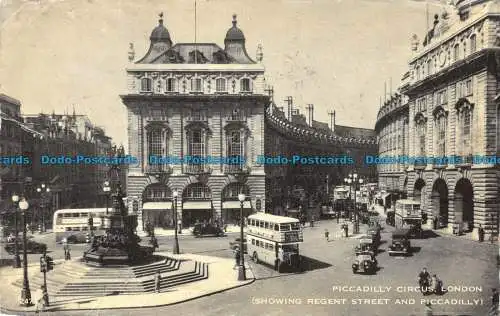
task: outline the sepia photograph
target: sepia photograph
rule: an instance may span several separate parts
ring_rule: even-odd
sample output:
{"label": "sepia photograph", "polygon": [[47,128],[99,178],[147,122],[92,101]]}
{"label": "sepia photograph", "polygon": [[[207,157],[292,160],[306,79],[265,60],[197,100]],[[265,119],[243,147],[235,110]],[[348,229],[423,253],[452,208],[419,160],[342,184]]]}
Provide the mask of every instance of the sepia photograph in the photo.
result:
{"label": "sepia photograph", "polygon": [[0,315],[95,316],[169,315],[246,316],[499,316],[500,265],[499,230],[500,196],[500,0],[0,0],[0,283]]}

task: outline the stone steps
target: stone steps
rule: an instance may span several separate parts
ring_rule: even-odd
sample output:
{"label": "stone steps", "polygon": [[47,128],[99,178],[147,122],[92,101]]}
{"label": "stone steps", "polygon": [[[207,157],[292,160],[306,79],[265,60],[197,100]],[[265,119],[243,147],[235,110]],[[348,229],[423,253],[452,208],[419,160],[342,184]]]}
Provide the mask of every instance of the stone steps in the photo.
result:
{"label": "stone steps", "polygon": [[57,296],[69,296],[74,297],[115,295],[120,294],[139,294],[149,292],[153,292],[155,288],[154,276],[159,269],[167,272],[162,272],[161,290],[167,288],[201,280],[208,278],[208,264],[191,261],[182,261],[171,259],[141,267],[135,267],[136,273],[144,273],[141,277],[132,278],[134,279],[119,277],[118,279],[114,274],[110,277],[102,278],[98,280],[91,278],[84,278],[74,282],[68,283],[55,294]]}

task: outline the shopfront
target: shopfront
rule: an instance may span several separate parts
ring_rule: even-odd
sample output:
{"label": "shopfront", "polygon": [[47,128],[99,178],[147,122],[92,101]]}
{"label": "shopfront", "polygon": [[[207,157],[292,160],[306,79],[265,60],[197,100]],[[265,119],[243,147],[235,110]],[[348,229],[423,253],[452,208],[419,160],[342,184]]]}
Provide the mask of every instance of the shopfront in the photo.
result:
{"label": "shopfront", "polygon": [[232,224],[236,225],[239,224],[240,220],[241,203],[238,199],[238,195],[241,193],[245,195],[245,200],[243,203],[243,217],[245,218],[250,215],[253,211],[249,189],[247,185],[242,183],[231,183],[226,186],[222,192],[222,210],[221,214],[223,223],[226,224]]}
{"label": "shopfront", "polygon": [[211,190],[207,185],[200,183],[195,183],[187,186],[183,191],[182,204],[182,223],[183,227],[192,227],[197,222],[203,223],[204,222],[208,222],[216,219],[214,210],[213,208]]}
{"label": "shopfront", "polygon": [[148,223],[152,225],[153,227],[170,228],[174,226],[173,218],[172,197],[172,191],[168,186],[161,184],[150,184],[145,190],[143,195],[142,216],[142,222],[144,226]]}

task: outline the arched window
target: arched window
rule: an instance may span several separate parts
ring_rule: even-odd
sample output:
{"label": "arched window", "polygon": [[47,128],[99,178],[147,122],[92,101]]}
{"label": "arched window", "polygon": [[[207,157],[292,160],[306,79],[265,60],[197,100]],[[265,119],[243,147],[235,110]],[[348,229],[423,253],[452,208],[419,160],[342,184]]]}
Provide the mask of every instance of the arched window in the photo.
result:
{"label": "arched window", "polygon": [[248,78],[244,78],[240,80],[240,92],[251,92],[251,80]]}
{"label": "arched window", "polygon": [[243,140],[244,136],[244,132],[241,130],[230,130],[227,134],[227,142],[228,140],[227,149],[227,156],[236,158],[239,157],[243,158],[244,156],[244,142]]}
{"label": "arched window", "polygon": [[216,92],[227,92],[226,79],[222,78],[218,78],[217,80],[216,78]]}
{"label": "arched window", "polygon": [[475,52],[477,48],[476,47],[476,36],[474,33],[470,38],[470,53],[474,53]]}
{"label": "arched window", "polygon": [[166,92],[175,92],[176,90],[176,82],[175,78],[168,78],[166,81]]}
{"label": "arched window", "polygon": [[460,155],[464,157],[468,156],[472,154],[472,106],[468,103],[463,103],[458,109],[458,125],[457,123],[458,131],[458,142],[457,147],[460,152]]}
{"label": "arched window", "polygon": [[426,154],[426,134],[427,130],[426,125],[426,121],[421,115],[420,118],[416,120],[416,151],[420,157],[424,157]]}
{"label": "arched window", "polygon": [[444,157],[446,154],[446,140],[447,120],[446,115],[444,111],[440,111],[435,113],[435,138],[436,150],[435,152],[437,157]]}
{"label": "arched window", "polygon": [[144,92],[151,92],[152,90],[152,79],[148,78],[142,78],[141,81],[141,91]]}

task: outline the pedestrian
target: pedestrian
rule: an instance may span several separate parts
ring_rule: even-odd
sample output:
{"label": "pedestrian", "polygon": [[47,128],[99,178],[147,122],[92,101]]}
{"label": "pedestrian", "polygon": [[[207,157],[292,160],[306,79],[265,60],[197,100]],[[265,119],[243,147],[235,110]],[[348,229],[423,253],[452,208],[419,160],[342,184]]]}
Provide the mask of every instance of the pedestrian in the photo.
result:
{"label": "pedestrian", "polygon": [[65,252],[65,260],[71,260],[71,258],[70,249],[68,245],[66,245]]}
{"label": "pedestrian", "polygon": [[311,216],[310,227],[314,227],[314,215]]}
{"label": "pedestrian", "polygon": [[324,233],[326,241],[329,242],[329,233],[328,229],[325,229]]}
{"label": "pedestrian", "polygon": [[428,316],[433,316],[433,312],[431,303],[429,302],[428,301],[425,305],[425,314],[423,315]]}
{"label": "pedestrian", "polygon": [[490,315],[498,315],[499,303],[499,294],[496,288],[493,288],[492,291],[492,306],[490,310]]}
{"label": "pedestrian", "polygon": [[239,248],[235,248],[235,255],[234,253],[235,259],[235,266],[232,268],[234,269],[239,266],[240,262],[240,252]]}
{"label": "pedestrian", "polygon": [[345,222],[343,225],[344,234],[347,239],[348,237],[348,226]]}
{"label": "pedestrian", "polygon": [[483,242],[484,240],[484,229],[483,229],[481,224],[479,224],[478,230],[479,242]]}
{"label": "pedestrian", "polygon": [[160,293],[161,283],[161,274],[160,270],[158,270],[155,276],[155,291],[156,293]]}
{"label": "pedestrian", "polygon": [[46,288],[43,284],[41,287],[42,291],[42,297],[44,302],[44,306],[49,306],[49,296]]}

